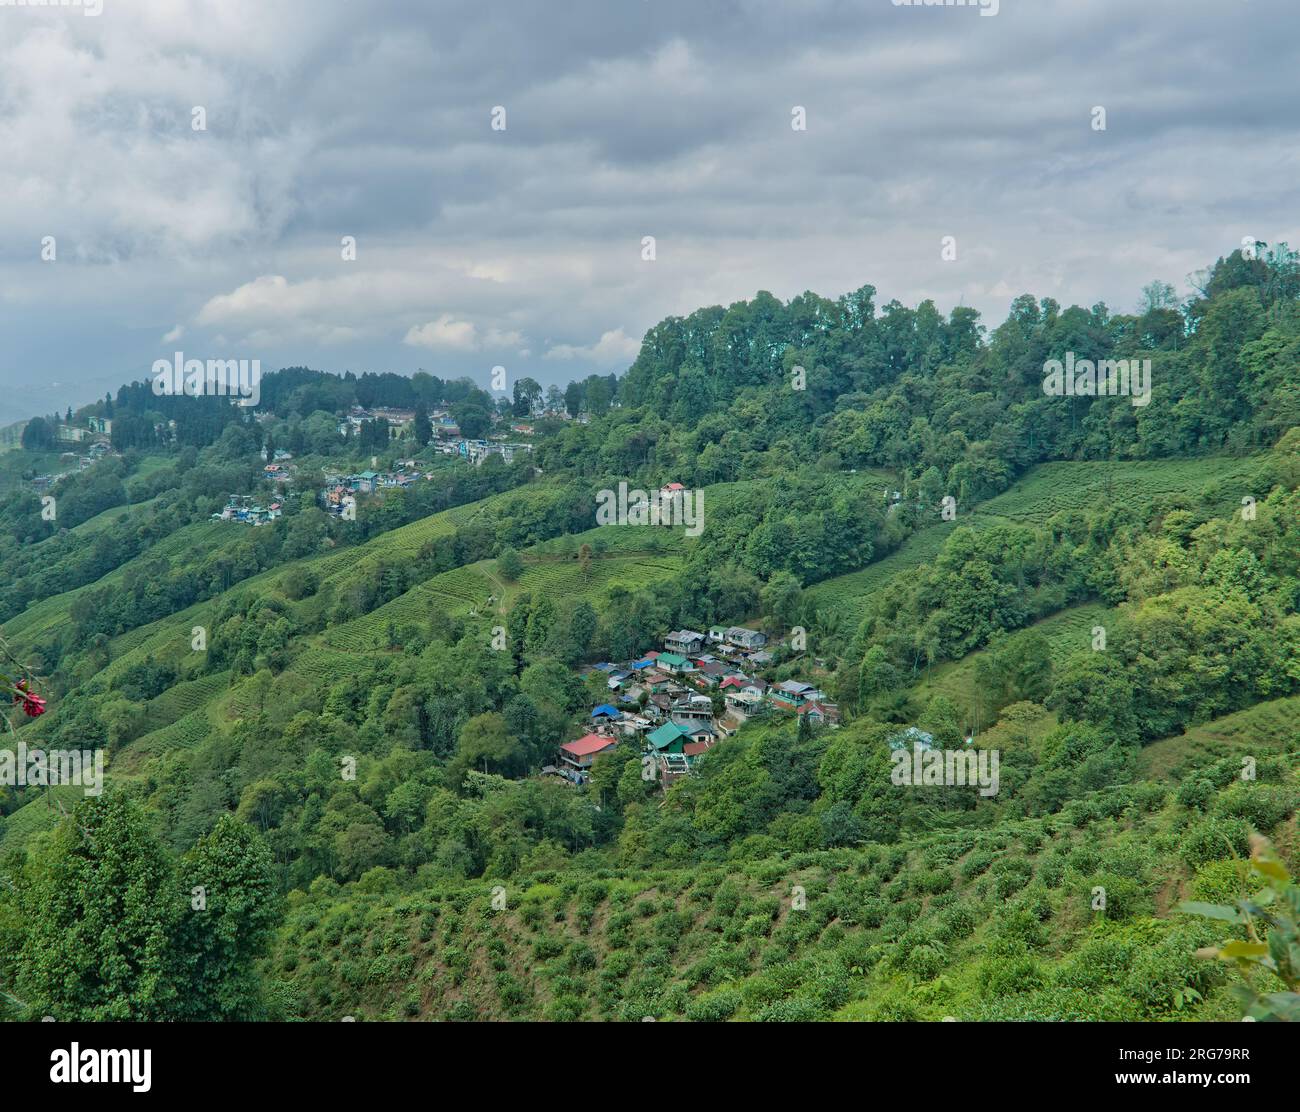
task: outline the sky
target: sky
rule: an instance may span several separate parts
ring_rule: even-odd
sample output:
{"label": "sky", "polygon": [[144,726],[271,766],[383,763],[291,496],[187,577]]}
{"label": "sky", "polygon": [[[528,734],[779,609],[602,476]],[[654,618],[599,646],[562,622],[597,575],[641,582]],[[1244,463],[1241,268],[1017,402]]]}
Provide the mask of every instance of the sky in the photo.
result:
{"label": "sky", "polygon": [[283,366],[468,376],[487,389],[494,365],[547,384],[627,369],[646,330],[662,318],[770,292],[786,300],[807,289],[832,298],[870,282],[885,301],[975,306],[994,327],[1021,292],[1129,312],[1154,277],[1187,292],[1186,276],[1251,238],[1299,245],[1300,115],[1295,108],[1300,12],[1290,0],[1000,0],[987,9],[875,0],[425,0],[86,0],[85,6],[31,7],[0,0],[0,423],[82,404],[148,376],[156,358],[260,359],[264,372]]}

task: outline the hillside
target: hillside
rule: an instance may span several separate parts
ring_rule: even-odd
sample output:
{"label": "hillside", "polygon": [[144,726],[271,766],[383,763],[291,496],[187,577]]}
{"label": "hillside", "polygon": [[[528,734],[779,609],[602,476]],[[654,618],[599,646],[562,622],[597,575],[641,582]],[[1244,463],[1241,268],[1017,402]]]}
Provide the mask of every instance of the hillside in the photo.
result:
{"label": "hillside", "polygon": [[[803,303],[743,303],[652,328],[626,375],[590,378],[563,406],[528,389],[510,403],[465,380],[284,370],[266,378],[262,412],[155,398],[137,383],[75,415],[97,450],[61,479],[40,445],[0,455],[0,612],[15,739],[30,749],[101,751],[108,766],[103,797],[63,785],[0,783],[0,986],[27,1009],[110,1018],[268,1018],[750,1020],[1236,1019],[1243,974],[1194,955],[1238,929],[1179,911],[1179,903],[1226,904],[1261,882],[1241,863],[1262,836],[1294,874],[1300,866],[1300,430],[1276,424],[1298,365],[1276,354],[1300,338],[1299,287],[1221,262],[1222,282],[1197,304],[1132,316],[1025,302],[987,338],[963,311],[875,309],[867,292],[818,304],[823,329],[807,328]],[[50,898],[111,844],[113,867],[147,878],[136,914],[157,962],[198,969],[208,927],[174,918],[196,884],[213,889],[231,951],[215,966],[236,990],[165,997],[163,972],[132,996],[44,977],[35,955],[65,944],[98,892]],[[1042,394],[1036,357],[1085,334],[1098,356],[1151,354],[1160,372],[1149,409]],[[603,521],[598,509],[621,484],[696,507],[701,528]],[[134,969],[135,944],[103,942],[108,966]],[[1272,973],[1252,981],[1252,1009],[1290,983]],[[807,389],[787,385],[793,366],[812,368]],[[41,518],[44,490],[60,512]]]}

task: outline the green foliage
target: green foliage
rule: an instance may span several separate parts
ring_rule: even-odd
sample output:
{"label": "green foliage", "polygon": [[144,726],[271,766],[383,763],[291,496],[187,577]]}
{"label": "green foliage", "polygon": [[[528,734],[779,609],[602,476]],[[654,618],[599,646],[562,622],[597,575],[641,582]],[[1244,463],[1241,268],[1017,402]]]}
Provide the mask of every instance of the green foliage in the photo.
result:
{"label": "green foliage", "polygon": [[[19,897],[25,920],[16,966],[15,991],[31,1016],[51,1015],[66,1021],[213,1019],[255,1019],[266,1015],[254,967],[278,919],[269,852],[254,832],[228,817],[178,865],[151,834],[143,812],[118,791],[83,802],[53,834],[47,847],[23,874]],[[203,910],[193,909],[197,888],[202,890]]]}
{"label": "green foliage", "polygon": [[1212,921],[1242,926],[1245,936],[1199,951],[1197,955],[1234,963],[1246,976],[1246,983],[1235,988],[1247,1016],[1257,1020],[1300,1021],[1300,887],[1266,840],[1256,837],[1249,865],[1264,886],[1257,892],[1236,901],[1236,907],[1194,902],[1181,904],[1179,909]]}

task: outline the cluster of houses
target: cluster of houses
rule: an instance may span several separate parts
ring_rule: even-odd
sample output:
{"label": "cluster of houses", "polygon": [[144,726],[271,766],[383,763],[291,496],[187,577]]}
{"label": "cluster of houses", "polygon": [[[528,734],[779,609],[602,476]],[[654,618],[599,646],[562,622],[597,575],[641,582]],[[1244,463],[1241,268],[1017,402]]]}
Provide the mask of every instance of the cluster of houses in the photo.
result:
{"label": "cluster of houses", "polygon": [[[415,411],[388,407],[377,407],[369,408],[354,406],[339,420],[337,430],[340,435],[347,435],[350,430],[355,436],[363,423],[373,421],[384,421],[389,425],[389,436],[399,436],[414,426]],[[445,412],[438,415],[440,419],[451,421]],[[436,429],[439,423],[431,416]]]}
{"label": "cluster of houses", "polygon": [[326,473],[323,487],[318,498],[324,510],[336,516],[343,516],[348,506],[354,504],[357,495],[372,495],[384,490],[410,488],[421,478],[420,464],[415,460],[399,461],[394,471],[367,470],[353,474]]}
{"label": "cluster of houses", "polygon": [[747,628],[714,626],[706,634],[690,630],[675,631],[664,638],[664,650],[647,653],[642,659],[623,665],[599,663],[593,669],[605,675],[611,701],[591,711],[589,733],[559,748],[557,764],[542,770],[584,785],[596,757],[612,751],[622,738],[639,739],[644,753],[654,758],[659,781],[665,786],[690,772],[696,760],[720,740],[734,733],[747,719],[778,711],[790,712],[814,726],[839,726],[839,709],[814,685],[792,679],[769,685],[756,671],[773,661],[764,633]]}
{"label": "cluster of houses", "polygon": [[263,477],[267,481],[278,487],[292,480],[296,469],[290,462],[293,458],[292,454],[286,451],[276,449],[273,454],[273,462],[266,464],[263,469]]}
{"label": "cluster of houses", "polygon": [[[532,444],[509,441],[505,433],[486,439],[469,439],[462,437],[458,425],[447,409],[437,409],[428,414],[434,437],[428,449],[442,456],[458,457],[479,466],[488,456],[499,455],[508,464],[518,457],[532,452]],[[364,422],[383,421],[388,424],[390,437],[399,437],[414,429],[415,411],[386,407],[367,408],[354,405],[339,421],[337,427],[340,435],[357,434]],[[532,436],[535,428],[530,421],[515,421],[510,426],[511,433],[523,436]]]}
{"label": "cluster of houses", "polygon": [[38,492],[50,489],[60,481],[68,476],[85,470],[102,459],[120,455],[104,440],[90,444],[82,455],[74,452],[65,452],[61,454],[60,463],[63,469],[57,473],[38,475],[31,480],[33,488]]}
{"label": "cluster of houses", "polygon": [[521,455],[532,453],[533,447],[530,443],[508,442],[501,438],[494,437],[490,439],[465,439],[435,442],[430,445],[432,450],[442,455],[461,458],[477,466],[482,464],[489,456],[498,455],[508,464]]}
{"label": "cluster of houses", "polygon": [[84,427],[67,423],[58,423],[56,430],[56,436],[59,441],[73,443],[80,443],[99,437],[106,439],[111,436],[113,419],[93,416],[88,418]]}
{"label": "cluster of houses", "polygon": [[231,521],[254,526],[266,525],[282,516],[282,506],[279,501],[272,501],[266,507],[254,500],[253,496],[232,494],[223,510],[212,515],[212,520]]}

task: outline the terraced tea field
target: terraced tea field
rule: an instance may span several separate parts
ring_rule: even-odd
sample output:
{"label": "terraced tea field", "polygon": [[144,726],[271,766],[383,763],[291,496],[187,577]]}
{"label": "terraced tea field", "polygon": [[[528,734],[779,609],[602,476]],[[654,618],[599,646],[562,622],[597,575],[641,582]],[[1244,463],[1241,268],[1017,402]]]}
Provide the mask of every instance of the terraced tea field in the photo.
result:
{"label": "terraced tea field", "polygon": [[453,614],[465,614],[472,610],[486,610],[488,598],[499,590],[496,584],[486,573],[482,563],[437,575],[369,613],[327,630],[323,638],[329,646],[352,652],[362,652],[384,647],[387,643],[387,624],[424,626],[433,612],[438,611]]}
{"label": "terraced tea field", "polygon": [[66,785],[52,788],[30,801],[13,813],[0,819],[0,848],[6,850],[19,849],[34,835],[53,829],[62,816],[57,804],[61,803],[69,813],[79,801],[84,798],[84,790],[82,786]]}
{"label": "terraced tea field", "polygon": [[178,683],[145,705],[147,729],[154,730],[161,729],[206,706],[215,696],[229,685],[230,675],[228,671],[205,675],[195,680]]}
{"label": "terraced tea field", "polygon": [[1269,753],[1290,752],[1300,763],[1300,695],[1260,703],[1244,710],[1189,729],[1182,735],[1155,741],[1142,750],[1139,760],[1139,775],[1147,778],[1181,780],[1189,769],[1206,765],[1227,756],[1261,756]]}
{"label": "terraced tea field", "polygon": [[983,524],[988,519],[1040,525],[1058,512],[1091,510],[1109,503],[1146,504],[1160,497],[1208,493],[1224,512],[1239,507],[1242,494],[1262,495],[1253,482],[1265,456],[1241,458],[1215,457],[1191,460],[1064,462],[1042,464],[1028,472],[1024,478],[1006,491],[978,506],[977,515]]}
{"label": "terraced tea field", "polygon": [[634,590],[670,577],[682,569],[682,558],[669,554],[654,556],[612,556],[594,557],[585,571],[577,560],[554,560],[527,565],[519,583],[521,589],[533,592],[534,596],[548,595],[553,598],[567,598],[581,595],[590,597],[617,583]]}
{"label": "terraced tea field", "polygon": [[1091,510],[1112,501],[1143,505],[1165,496],[1207,494],[1216,507],[1226,513],[1239,507],[1242,494],[1265,494],[1255,479],[1268,457],[1261,455],[1243,458],[1219,457],[1189,460],[1048,463],[1037,466],[1005,492],[958,515],[956,522],[934,524],[915,533],[898,550],[858,571],[826,580],[809,588],[808,596],[819,608],[837,613],[845,630],[853,633],[864,617],[871,592],[879,589],[893,575],[929,563],[937,557],[948,534],[958,526],[980,529],[996,524],[1040,525],[1060,512]]}
{"label": "terraced tea field", "polygon": [[894,575],[931,562],[939,555],[948,536],[956,527],[956,523],[939,523],[922,529],[912,535],[895,551],[860,570],[825,580],[810,587],[806,595],[820,611],[833,611],[842,622],[842,628],[852,635],[864,617],[871,593],[879,589]]}
{"label": "terraced tea field", "polygon": [[[1085,604],[1060,611],[1028,627],[1045,635],[1048,639],[1053,666],[1059,665],[1074,651],[1090,648],[1093,626],[1110,626],[1118,611],[1100,604]],[[969,721],[974,722],[977,715],[987,716],[987,711],[979,709],[975,679],[976,662],[983,655],[983,651],[970,654],[959,660],[938,665],[922,676],[913,688],[913,694],[918,704],[922,706],[938,693],[947,696]]]}
{"label": "terraced tea field", "polygon": [[178,749],[191,749],[196,747],[207,737],[216,731],[205,705],[194,710],[173,722],[136,739],[114,756],[111,771],[114,779],[136,773],[147,760]]}
{"label": "terraced tea field", "polygon": [[73,602],[84,594],[104,587],[120,585],[128,570],[141,567],[147,562],[162,558],[175,565],[191,560],[195,551],[211,555],[234,543],[243,536],[242,529],[236,529],[225,523],[202,522],[189,525],[162,539],[141,554],[97,581],[39,602],[4,623],[4,632],[12,644],[25,648],[54,632],[69,621]]}

